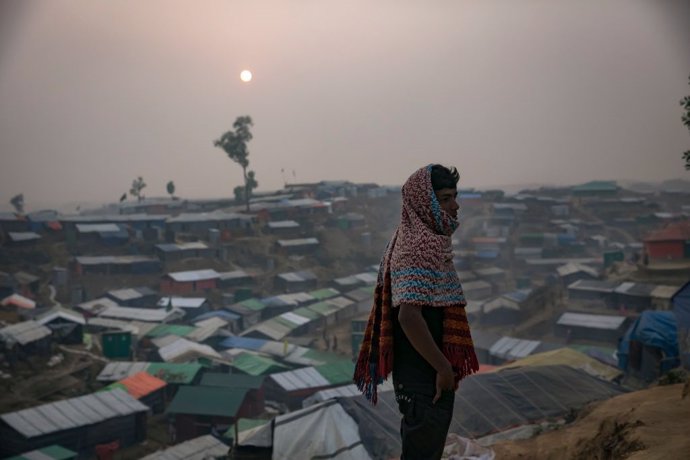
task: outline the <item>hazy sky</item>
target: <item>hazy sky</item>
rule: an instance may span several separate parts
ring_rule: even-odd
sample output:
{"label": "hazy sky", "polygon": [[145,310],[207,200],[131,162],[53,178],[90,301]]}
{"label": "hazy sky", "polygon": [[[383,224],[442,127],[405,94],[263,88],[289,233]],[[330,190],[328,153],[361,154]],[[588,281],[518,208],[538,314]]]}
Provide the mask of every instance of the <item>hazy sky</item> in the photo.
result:
{"label": "hazy sky", "polygon": [[[255,170],[262,191],[279,188],[284,180],[305,182],[332,179],[400,184],[418,167],[433,161],[457,166],[461,173],[461,186],[479,188],[504,184],[543,183],[567,185],[595,179],[659,180],[690,176],[683,168],[682,152],[690,148],[690,136],[680,121],[679,99],[690,93],[690,5],[689,1],[593,0],[494,1],[372,0],[178,1],[164,0],[1,0],[0,9],[0,206],[5,207],[12,195],[23,191],[29,208],[58,202],[116,200],[139,174],[147,181],[146,196],[165,196],[165,183],[173,179],[180,196],[189,198],[231,196],[233,187],[241,183],[241,169],[212,144],[242,114],[254,118],[254,139],[250,144],[250,168]],[[245,68],[255,73],[252,83],[241,83],[238,73]]]}

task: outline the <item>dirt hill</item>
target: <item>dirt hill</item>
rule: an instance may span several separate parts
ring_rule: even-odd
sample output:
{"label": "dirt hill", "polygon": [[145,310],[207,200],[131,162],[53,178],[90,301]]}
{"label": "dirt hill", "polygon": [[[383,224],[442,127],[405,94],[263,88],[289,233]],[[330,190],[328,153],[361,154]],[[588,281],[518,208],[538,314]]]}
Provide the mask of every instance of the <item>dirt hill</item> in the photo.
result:
{"label": "dirt hill", "polygon": [[559,430],[543,434],[528,440],[499,442],[493,446],[498,460],[528,459],[552,460],[654,460],[687,459],[690,451],[690,437],[687,432],[690,419],[690,400],[687,383],[655,387],[619,396],[593,406],[582,412],[575,422]]}

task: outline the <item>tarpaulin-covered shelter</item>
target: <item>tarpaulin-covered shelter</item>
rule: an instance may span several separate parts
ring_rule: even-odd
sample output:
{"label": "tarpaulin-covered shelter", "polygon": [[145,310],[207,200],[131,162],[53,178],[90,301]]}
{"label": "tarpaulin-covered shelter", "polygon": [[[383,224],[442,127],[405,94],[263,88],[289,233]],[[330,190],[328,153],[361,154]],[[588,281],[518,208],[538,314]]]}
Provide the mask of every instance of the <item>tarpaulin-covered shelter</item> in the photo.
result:
{"label": "tarpaulin-covered shelter", "polygon": [[574,312],[564,312],[558,319],[554,326],[555,335],[569,339],[579,339],[591,341],[598,341],[613,344],[617,343],[618,339],[623,335],[629,323],[627,316],[615,315],[605,315]]}
{"label": "tarpaulin-covered shelter", "polygon": [[212,435],[204,435],[175,445],[166,449],[161,450],[143,457],[142,460],[205,460],[213,458],[224,458],[229,450],[229,447]]}
{"label": "tarpaulin-covered shelter", "polygon": [[678,339],[681,362],[686,369],[690,369],[690,280],[672,296],[671,300],[673,307],[673,312],[676,316],[678,332]]}
{"label": "tarpaulin-covered shelter", "polygon": [[677,334],[677,323],[675,313],[668,311],[644,311],[630,327],[622,338],[618,348],[619,367],[631,375],[648,382],[652,381],[673,368],[679,365],[679,352]]}
{"label": "tarpaulin-covered shelter", "polygon": [[34,354],[46,355],[50,353],[50,345],[52,338],[52,333],[50,329],[32,320],[14,324],[0,329],[0,342],[7,354],[11,364],[13,360],[21,359],[21,355],[26,356]]}
{"label": "tarpaulin-covered shelter", "polygon": [[178,440],[183,441],[210,433],[214,425],[220,430],[224,431],[240,417],[246,417],[250,415],[249,407],[245,405],[246,396],[249,390],[245,388],[237,388],[231,391],[223,387],[198,385],[198,386],[181,386],[165,413],[174,414],[174,423]]}
{"label": "tarpaulin-covered shelter", "polygon": [[184,295],[196,293],[204,293],[210,289],[215,289],[217,286],[217,282],[220,276],[219,273],[212,269],[206,269],[202,270],[198,270],[168,273],[161,278],[160,287],[160,292],[167,295],[173,294]]}
{"label": "tarpaulin-covered shelter", "polygon": [[[399,414],[392,390],[379,393],[379,403],[374,407],[362,396],[336,398],[279,416],[243,442],[237,449],[237,459],[248,458],[281,460],[295,458],[330,458],[359,460],[396,458],[400,455]],[[470,376],[462,382],[456,395],[453,419],[449,431],[464,437],[476,438],[519,426],[560,419],[591,402],[610,398],[624,392],[621,388],[568,366],[540,366],[512,369]],[[252,447],[254,457],[241,457],[242,453]]]}
{"label": "tarpaulin-covered shelter", "polygon": [[249,352],[243,352],[233,356],[232,367],[242,373],[252,376],[262,376],[274,373],[285,371],[288,367],[272,359],[272,358]]}
{"label": "tarpaulin-covered shelter", "polygon": [[537,353],[501,366],[494,370],[498,371],[509,368],[552,365],[567,365],[582,370],[592,376],[608,381],[612,381],[622,374],[618,368],[607,365],[581,352],[568,348],[558,348],[558,349]]}
{"label": "tarpaulin-covered shelter", "polygon": [[43,448],[37,449],[14,456],[8,458],[7,460],[76,460],[78,453],[58,445],[53,445]]}
{"label": "tarpaulin-covered shelter", "polygon": [[246,389],[247,393],[244,403],[245,414],[250,417],[261,415],[264,411],[265,407],[264,403],[265,399],[263,385],[265,380],[263,376],[256,376],[231,373],[206,372],[203,376],[201,382],[201,386],[208,386],[225,388],[228,391],[236,391],[239,389]]}
{"label": "tarpaulin-covered shelter", "polygon": [[150,408],[154,414],[163,412],[165,401],[165,392],[166,382],[143,371],[142,371],[109,385],[104,389],[111,390],[118,388],[125,390],[132,396],[140,401]]}
{"label": "tarpaulin-covered shelter", "polygon": [[288,293],[304,291],[316,289],[318,282],[317,276],[312,272],[308,270],[301,270],[303,271],[289,272],[279,274],[274,277],[274,287],[276,290]]}
{"label": "tarpaulin-covered shelter", "polygon": [[96,445],[118,441],[120,446],[125,447],[143,441],[146,437],[146,415],[148,408],[123,390],[117,389],[111,391],[94,393],[5,414],[0,417],[0,456],[14,455],[33,449],[50,446],[57,443],[67,448],[78,452],[81,457],[92,457]]}
{"label": "tarpaulin-covered shelter", "polygon": [[117,289],[106,292],[106,296],[114,301],[119,305],[123,306],[144,308],[154,306],[157,300],[157,292],[150,288],[141,286],[143,287]]}
{"label": "tarpaulin-covered shelter", "polygon": [[180,386],[195,384],[200,380],[202,365],[197,363],[162,363],[140,362],[109,362],[103,369],[96,379],[100,382],[112,382],[126,378],[135,375],[140,372],[145,372],[165,382],[166,382],[165,393],[166,401],[170,401]]}
{"label": "tarpaulin-covered shelter", "polygon": [[83,329],[86,323],[82,314],[73,310],[58,306],[56,306],[36,317],[35,321],[39,324],[48,327],[52,332],[54,340],[66,344],[81,344],[83,341]]}
{"label": "tarpaulin-covered shelter", "polygon": [[354,370],[354,365],[349,361],[340,361],[317,366],[311,366],[269,375],[265,384],[267,399],[284,404],[291,409],[295,409],[301,407],[303,399],[321,390],[351,383]]}

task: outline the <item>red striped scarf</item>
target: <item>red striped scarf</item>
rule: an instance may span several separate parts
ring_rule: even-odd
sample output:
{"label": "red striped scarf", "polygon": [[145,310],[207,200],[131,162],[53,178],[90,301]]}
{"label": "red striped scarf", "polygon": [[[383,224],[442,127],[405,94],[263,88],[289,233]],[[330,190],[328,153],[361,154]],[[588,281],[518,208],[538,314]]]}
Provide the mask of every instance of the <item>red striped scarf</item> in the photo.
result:
{"label": "red striped scarf", "polygon": [[466,303],[460,282],[452,262],[452,252],[450,236],[457,227],[457,221],[441,209],[432,187],[430,175],[431,165],[417,171],[408,179],[402,189],[403,203],[401,222],[388,245],[381,262],[372,307],[355,369],[354,380],[358,387],[374,405],[377,401],[377,385],[387,378],[393,367],[393,309],[403,303],[417,306],[443,307],[443,353],[452,365],[455,375],[456,388],[459,381],[479,368],[464,307]]}

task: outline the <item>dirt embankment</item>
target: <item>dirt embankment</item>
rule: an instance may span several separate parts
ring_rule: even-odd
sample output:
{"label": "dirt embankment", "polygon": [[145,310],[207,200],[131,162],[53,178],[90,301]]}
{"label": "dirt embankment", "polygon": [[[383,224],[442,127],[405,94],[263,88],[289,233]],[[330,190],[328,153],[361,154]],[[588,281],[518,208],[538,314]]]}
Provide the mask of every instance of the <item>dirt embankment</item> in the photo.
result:
{"label": "dirt embankment", "polygon": [[656,387],[619,396],[598,404],[583,412],[575,422],[559,430],[543,434],[528,440],[502,442],[492,446],[499,460],[527,459],[560,460],[646,460],[657,459],[662,460],[687,459],[690,451],[690,438],[687,425],[690,420],[690,399],[683,384]]}

